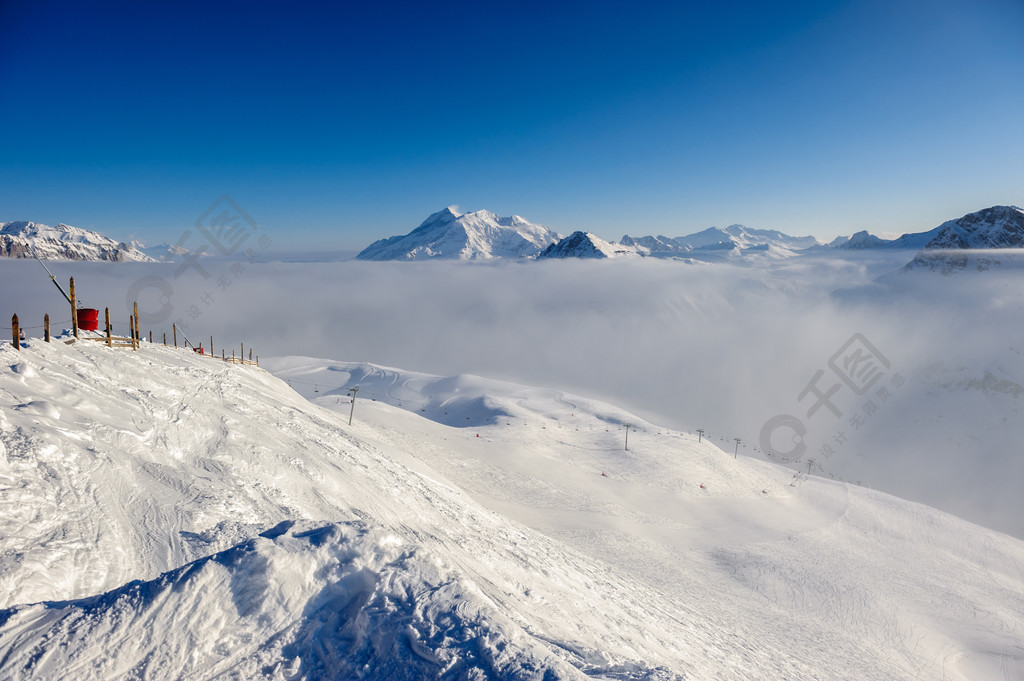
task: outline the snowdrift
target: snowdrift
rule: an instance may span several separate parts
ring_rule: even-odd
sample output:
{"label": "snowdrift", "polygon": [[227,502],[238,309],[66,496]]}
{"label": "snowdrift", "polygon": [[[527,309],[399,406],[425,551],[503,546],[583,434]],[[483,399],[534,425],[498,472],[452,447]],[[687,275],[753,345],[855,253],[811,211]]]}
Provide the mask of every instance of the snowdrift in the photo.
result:
{"label": "snowdrift", "polygon": [[481,593],[433,559],[389,534],[372,531],[359,522],[319,525],[310,522],[284,523],[236,547],[169,572],[154,581],[130,584],[103,595],[76,601],[22,607],[6,612],[0,635],[8,651],[3,666],[39,678],[105,679],[110,678],[340,678],[421,679],[430,677],[527,679],[582,677],[573,667],[556,659],[523,630],[500,615]]}

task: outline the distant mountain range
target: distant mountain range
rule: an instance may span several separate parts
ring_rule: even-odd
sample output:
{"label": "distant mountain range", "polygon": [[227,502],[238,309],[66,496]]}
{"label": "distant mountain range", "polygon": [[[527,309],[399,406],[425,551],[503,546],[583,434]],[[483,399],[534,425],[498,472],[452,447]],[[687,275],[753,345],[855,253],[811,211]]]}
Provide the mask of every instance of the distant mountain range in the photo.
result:
{"label": "distant mountain range", "polygon": [[152,262],[156,261],[133,245],[116,241],[93,231],[67,225],[62,223],[52,227],[39,223],[24,221],[0,223],[0,256],[19,258],[31,258],[34,254],[42,260],[77,260],[131,262]]}
{"label": "distant mountain range", "polygon": [[696,251],[734,251],[765,250],[772,247],[796,251],[822,245],[814,236],[791,236],[776,230],[761,230],[748,228],[742,225],[735,224],[725,228],[712,227],[687,236],[679,237],[654,236],[632,237],[627,234],[622,237],[620,244],[633,246],[650,255],[692,253]]}
{"label": "distant mountain range", "polygon": [[[812,236],[792,236],[777,230],[753,229],[737,224],[722,228],[713,227],[682,237],[624,235],[618,243],[608,242],[586,231],[576,231],[567,237],[516,215],[503,218],[488,210],[462,213],[452,206],[432,214],[410,233],[376,241],[355,256],[361,260],[470,260],[647,257],[682,259],[692,262],[750,262],[765,258],[776,258],[879,249],[917,251],[904,270],[911,271],[923,269],[951,274],[973,265],[980,269],[997,266],[1013,254],[1000,254],[999,258],[983,251],[1024,247],[1024,210],[1015,206],[995,206],[971,213],[924,232],[905,234],[895,239],[884,239],[864,231],[823,244]],[[29,258],[34,253],[43,260],[88,260],[126,262],[172,261],[184,249],[166,244],[147,249],[140,243],[118,242],[94,231],[61,224],[52,227],[33,221],[0,222],[0,257]]]}
{"label": "distant mountain range", "polygon": [[458,260],[587,258],[592,259],[637,256],[683,259],[693,262],[738,261],[766,258],[783,258],[809,254],[877,249],[919,251],[907,268],[953,269],[962,268],[963,257],[953,255],[959,249],[1021,248],[1024,211],[1012,206],[994,206],[945,223],[929,231],[905,234],[896,239],[884,239],[864,231],[824,244],[812,236],[793,236],[777,230],[754,229],[737,224],[722,228],[713,227],[682,237],[624,235],[618,243],[608,242],[586,231],[576,231],[567,237],[517,216],[505,218],[485,210],[461,214],[453,206],[433,214],[409,234],[380,240],[363,250],[356,258],[363,260],[405,260],[438,259]]}

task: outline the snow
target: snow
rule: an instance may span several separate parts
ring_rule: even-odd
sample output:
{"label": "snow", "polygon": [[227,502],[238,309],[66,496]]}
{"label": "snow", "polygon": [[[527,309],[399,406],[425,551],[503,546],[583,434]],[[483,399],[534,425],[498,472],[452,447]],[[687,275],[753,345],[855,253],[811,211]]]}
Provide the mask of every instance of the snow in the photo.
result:
{"label": "snow", "polygon": [[642,248],[652,255],[660,255],[701,251],[735,251],[739,254],[744,251],[768,250],[792,252],[808,249],[820,245],[819,241],[812,236],[795,237],[776,230],[752,229],[739,224],[734,224],[724,228],[711,227],[702,231],[685,236],[673,238],[662,236],[632,237],[625,234],[619,242],[624,245]]}
{"label": "snow", "polygon": [[609,243],[592,234],[581,231],[577,231],[561,240],[550,245],[537,256],[540,259],[576,258],[599,259],[611,258],[623,256],[636,256],[640,254],[636,247]]}
{"label": "snow", "polygon": [[[20,352],[0,343],[0,678],[626,678],[1024,678],[1024,549],[1021,541],[920,504],[750,458],[717,428],[712,443],[687,429],[697,405],[723,411],[722,395],[751,411],[744,391],[763,383],[776,393],[765,415],[806,412],[795,395],[853,330],[868,334],[907,382],[828,465],[829,474],[875,484],[997,527],[1017,527],[1021,380],[1016,328],[1021,292],[1011,268],[959,277],[907,276],[864,309],[817,300],[842,281],[870,279],[897,261],[868,251],[783,260],[760,271],[709,265],[697,272],[671,262],[561,263],[552,266],[352,263],[323,265],[252,264],[244,297],[220,293],[202,321],[286,351],[386,357],[388,342],[407,349],[410,367],[435,363],[516,377],[527,385],[467,374],[437,375],[371,364],[292,356],[262,358],[263,369],[228,365],[184,351],[145,344],[140,352],[30,338]],[[156,272],[174,278],[174,264],[77,263],[79,296],[97,302],[123,299],[126,281]],[[30,333],[57,293],[43,280],[40,293],[19,290],[17,310]],[[207,283],[174,279],[176,304],[199,299]],[[576,395],[583,384],[620,404],[645,404],[646,419],[608,402]],[[281,328],[256,329],[281,298]],[[658,381],[690,399],[659,405]],[[808,440],[832,437],[829,421],[808,432]],[[7,267],[12,283],[30,265],[13,261]],[[979,256],[1002,257],[1014,249],[974,249]],[[846,412],[861,407],[853,397],[836,403]],[[672,413],[675,429],[656,413]]]}
{"label": "snow", "polygon": [[[977,678],[999,670],[1020,678],[1024,621],[1024,543],[918,504],[727,453],[689,434],[660,428],[609,404],[565,393],[471,376],[443,377],[369,365],[288,356],[263,362],[280,376],[145,342],[139,352],[31,339],[20,352],[4,345],[0,392],[8,408],[0,413],[0,595],[0,676],[15,678],[617,678]],[[345,393],[357,382],[361,388],[350,428]]]}
{"label": "snow", "polygon": [[39,223],[24,221],[0,223],[0,255],[21,258],[33,258],[33,252],[42,260],[93,260],[150,262],[154,260],[131,244],[121,243],[93,231],[62,224],[52,227]]}
{"label": "snow", "polygon": [[904,272],[927,270],[948,276],[957,274],[969,268],[983,271],[1006,264],[1014,266],[1024,246],[1024,210],[1014,206],[994,206],[945,223],[934,230],[934,236],[904,268]]}
{"label": "snow", "polygon": [[501,217],[490,211],[484,210],[462,214],[452,205],[427,218],[418,228],[403,236],[395,236],[375,242],[358,254],[359,260],[406,260],[429,259],[484,260],[504,258],[518,258],[534,256],[547,246],[559,239],[560,235],[540,225],[532,224],[519,216]]}

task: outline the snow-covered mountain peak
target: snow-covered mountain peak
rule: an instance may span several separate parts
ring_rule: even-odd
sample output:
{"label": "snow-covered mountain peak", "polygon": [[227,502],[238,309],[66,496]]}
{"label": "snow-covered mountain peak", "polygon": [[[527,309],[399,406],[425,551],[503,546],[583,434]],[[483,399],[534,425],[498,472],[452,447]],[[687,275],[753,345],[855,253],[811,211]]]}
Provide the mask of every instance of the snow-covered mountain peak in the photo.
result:
{"label": "snow-covered mountain peak", "polygon": [[54,226],[28,221],[0,222],[0,256],[30,258],[35,253],[39,258],[49,260],[92,260],[149,262],[154,260],[133,245],[116,241],[93,231],[60,223]]}
{"label": "snow-covered mountain peak", "polygon": [[886,243],[886,241],[876,236],[871,234],[865,229],[855,233],[851,236],[843,243],[839,247],[846,249],[855,250],[878,247]]}
{"label": "snow-covered mountain peak", "polygon": [[[985,270],[1001,264],[1003,258],[1011,260],[1015,257],[1011,252],[1004,256],[997,251],[1008,249],[1024,249],[1024,210],[1014,206],[993,206],[946,222],[928,234],[934,234],[903,271],[922,269],[940,272],[947,275],[961,271],[973,264],[978,270]],[[986,253],[995,250],[997,254]]]}
{"label": "snow-covered mountain peak", "polygon": [[638,255],[637,250],[633,247],[614,244],[608,242],[592,234],[582,231],[577,231],[556,243],[550,245],[538,255],[538,259],[561,258],[575,258],[600,259],[628,255]]}
{"label": "snow-covered mountain peak", "polygon": [[356,258],[363,260],[396,260],[441,259],[469,260],[531,257],[537,255],[543,248],[559,239],[560,235],[541,225],[531,223],[520,216],[501,217],[489,210],[461,213],[453,205],[431,215],[409,234],[379,240],[362,251]]}

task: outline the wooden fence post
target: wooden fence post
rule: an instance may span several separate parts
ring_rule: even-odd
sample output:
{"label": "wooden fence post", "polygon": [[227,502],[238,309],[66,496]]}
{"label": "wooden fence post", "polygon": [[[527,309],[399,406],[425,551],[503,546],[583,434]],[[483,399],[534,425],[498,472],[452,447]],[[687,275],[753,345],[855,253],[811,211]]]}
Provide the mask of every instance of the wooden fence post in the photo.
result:
{"label": "wooden fence post", "polygon": [[133,303],[133,307],[134,331],[133,335],[136,342],[136,347],[141,346],[141,336],[139,330],[138,305],[137,306],[137,301]]}
{"label": "wooden fence post", "polygon": [[249,356],[248,358],[251,363],[253,359],[253,354],[252,349],[251,347],[249,351]]}
{"label": "wooden fence post", "polygon": [[152,345],[153,342],[153,339],[152,332],[150,329],[148,336],[149,334],[149,341]]}
{"label": "wooden fence post", "polygon": [[50,333],[50,320],[49,315],[47,312],[44,316],[44,339],[47,343],[51,342]]}
{"label": "wooden fence post", "polygon": [[177,348],[177,344],[176,325],[172,323],[172,327],[173,339],[174,347]]}
{"label": "wooden fence post", "polygon": [[166,332],[163,332],[163,345],[166,346]]}
{"label": "wooden fence post", "polygon": [[135,350],[135,344],[136,342],[134,336],[134,319],[130,314],[129,321],[129,335],[131,343],[132,349]]}
{"label": "wooden fence post", "polygon": [[109,307],[105,307],[105,323],[106,343],[108,347],[112,347],[112,336],[110,320]]}
{"label": "wooden fence post", "polygon": [[226,358],[225,351],[222,347],[222,360],[226,362]]}
{"label": "wooden fence post", "polygon": [[239,360],[240,362],[245,359],[244,358],[244,343],[240,343],[240,351]]}
{"label": "wooden fence post", "polygon": [[19,322],[17,314],[12,315],[12,327],[13,347],[20,351],[20,335]]}
{"label": "wooden fence post", "polygon": [[71,277],[69,285],[72,311],[72,320],[73,334],[77,340],[79,336],[79,332],[77,312],[76,295],[74,277]]}
{"label": "wooden fence post", "polygon": [[213,337],[211,334],[210,338],[209,353],[212,356],[214,356],[214,350]]}

